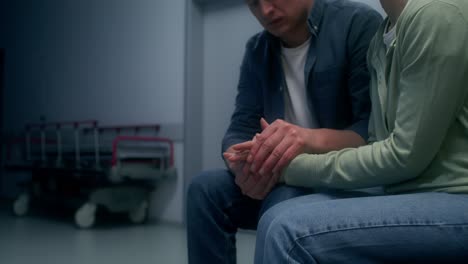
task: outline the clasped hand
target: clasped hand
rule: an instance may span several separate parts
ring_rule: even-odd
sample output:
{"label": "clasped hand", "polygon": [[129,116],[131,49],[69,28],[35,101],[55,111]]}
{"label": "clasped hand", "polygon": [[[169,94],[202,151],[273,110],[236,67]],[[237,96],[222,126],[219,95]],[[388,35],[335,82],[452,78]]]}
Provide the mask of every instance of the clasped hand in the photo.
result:
{"label": "clasped hand", "polygon": [[278,182],[282,172],[296,156],[307,151],[308,134],[306,129],[293,125],[282,120],[277,120],[269,125],[262,117],[261,122],[262,133],[256,135],[252,140],[231,146],[223,155],[230,169],[235,175],[235,181],[242,191],[243,194],[258,200],[263,200]]}

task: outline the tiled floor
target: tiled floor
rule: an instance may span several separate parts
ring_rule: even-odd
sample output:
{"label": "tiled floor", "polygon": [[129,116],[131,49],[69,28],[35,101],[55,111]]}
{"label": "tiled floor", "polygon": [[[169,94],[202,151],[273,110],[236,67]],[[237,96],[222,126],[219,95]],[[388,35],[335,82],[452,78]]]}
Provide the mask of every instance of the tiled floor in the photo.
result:
{"label": "tiled floor", "polygon": [[[87,230],[80,230],[74,227],[70,219],[62,216],[32,215],[20,218],[12,216],[5,206],[0,206],[0,262],[6,264],[27,264],[32,263],[63,264],[150,264],[180,264],[187,263],[185,235],[185,229],[179,225],[156,223],[150,223],[140,226],[133,226],[127,223],[114,223],[100,224],[95,228]],[[254,234],[242,232],[238,236],[238,264],[252,263],[254,250],[255,238]]]}

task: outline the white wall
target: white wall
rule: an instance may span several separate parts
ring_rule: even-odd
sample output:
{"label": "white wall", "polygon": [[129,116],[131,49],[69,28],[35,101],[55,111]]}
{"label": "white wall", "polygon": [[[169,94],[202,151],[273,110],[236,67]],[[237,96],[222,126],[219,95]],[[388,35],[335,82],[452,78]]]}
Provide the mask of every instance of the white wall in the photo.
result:
{"label": "white wall", "polygon": [[[45,1],[27,0],[9,0],[12,4],[14,36],[16,42],[7,65],[10,70],[9,83],[6,89],[6,108],[5,123],[8,130],[19,130],[26,122],[39,121],[40,116],[44,116],[47,121],[93,119],[97,119],[103,124],[122,124],[155,123],[170,124],[173,130],[182,130],[184,116],[185,0],[79,0],[49,0]],[[179,173],[177,181],[166,183],[155,197],[154,214],[165,220],[181,222],[183,217],[182,203],[183,195],[183,142],[179,141],[176,145],[176,161]],[[182,136],[183,131],[175,131]]]}
{"label": "white wall", "polygon": [[[213,3],[205,8],[204,19],[204,96],[203,100],[204,104],[203,141],[203,169],[208,169],[225,167],[220,154],[221,148],[221,141],[229,122],[232,111],[233,113],[240,66],[246,42],[250,36],[261,30],[261,27],[245,5],[241,3],[236,4],[218,5]],[[379,1],[375,0],[359,0],[375,8],[383,14]]]}

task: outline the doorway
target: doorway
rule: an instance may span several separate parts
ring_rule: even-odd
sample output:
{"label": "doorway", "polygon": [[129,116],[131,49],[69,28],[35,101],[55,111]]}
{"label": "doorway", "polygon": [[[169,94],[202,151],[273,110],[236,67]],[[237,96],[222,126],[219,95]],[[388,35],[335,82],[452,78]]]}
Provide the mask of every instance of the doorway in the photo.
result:
{"label": "doorway", "polygon": [[[4,130],[3,124],[4,120],[3,121],[4,114],[4,97],[5,65],[5,50],[4,48],[0,48],[0,152],[1,150],[0,155],[1,156],[3,152]],[[0,198],[3,192],[3,164],[0,164],[1,165],[0,174]],[[3,163],[3,157],[0,157],[0,162]]]}

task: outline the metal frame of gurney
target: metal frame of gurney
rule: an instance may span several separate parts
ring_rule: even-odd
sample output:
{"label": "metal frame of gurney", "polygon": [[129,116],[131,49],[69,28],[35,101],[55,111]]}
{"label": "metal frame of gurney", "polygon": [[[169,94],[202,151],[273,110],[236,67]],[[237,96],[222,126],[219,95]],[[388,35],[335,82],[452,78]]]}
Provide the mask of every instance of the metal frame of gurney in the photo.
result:
{"label": "metal frame of gurney", "polygon": [[30,124],[26,125],[24,135],[7,141],[5,154],[6,158],[4,169],[11,171],[26,171],[31,173],[30,180],[20,183],[24,190],[13,203],[13,212],[19,216],[27,214],[32,204],[37,203],[72,205],[76,210],[74,214],[75,224],[82,229],[95,225],[97,208],[104,208],[113,213],[126,213],[133,223],[142,223],[148,218],[150,195],[156,185],[162,179],[175,178],[177,174],[174,165],[174,146],[170,139],[157,137],[160,125],[99,126],[97,120],[82,121]]}

